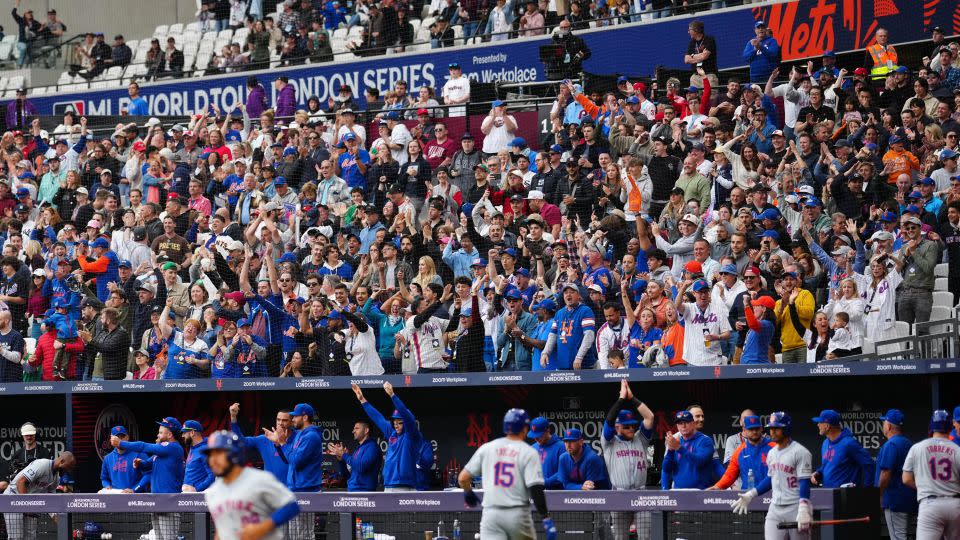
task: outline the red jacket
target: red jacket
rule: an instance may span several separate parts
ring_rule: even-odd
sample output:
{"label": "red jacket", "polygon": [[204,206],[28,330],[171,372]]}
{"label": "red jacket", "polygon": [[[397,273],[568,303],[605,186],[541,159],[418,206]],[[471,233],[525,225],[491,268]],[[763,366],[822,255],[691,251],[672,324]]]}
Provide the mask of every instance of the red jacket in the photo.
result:
{"label": "red jacket", "polygon": [[[35,367],[42,366],[42,380],[47,381],[54,381],[53,370],[54,360],[57,352],[53,345],[56,338],[56,329],[53,328],[41,336],[37,341],[36,351],[30,360],[30,364]],[[65,350],[70,353],[68,361],[67,371],[66,376],[72,380],[76,379],[77,373],[77,356],[83,352],[85,347],[82,341],[78,338],[72,343],[65,343]]]}

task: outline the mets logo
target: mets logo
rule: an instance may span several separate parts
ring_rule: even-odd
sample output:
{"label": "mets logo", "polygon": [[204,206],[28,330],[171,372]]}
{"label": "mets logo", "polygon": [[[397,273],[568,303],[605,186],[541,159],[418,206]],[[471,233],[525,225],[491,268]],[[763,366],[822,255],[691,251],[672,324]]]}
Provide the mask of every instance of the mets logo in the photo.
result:
{"label": "mets logo", "polygon": [[719,378],[721,374],[721,370],[720,366],[715,366],[713,371],[714,375],[715,378]]}
{"label": "mets logo", "polygon": [[216,384],[217,390],[222,390],[222,387],[223,383],[222,379],[216,379]]}
{"label": "mets logo", "polygon": [[136,418],[132,411],[126,406],[121,404],[111,404],[102,410],[95,423],[93,434],[93,439],[96,451],[101,460],[113,450],[110,444],[110,431],[115,426],[122,426],[126,427],[130,440],[139,440],[138,426],[136,422]]}

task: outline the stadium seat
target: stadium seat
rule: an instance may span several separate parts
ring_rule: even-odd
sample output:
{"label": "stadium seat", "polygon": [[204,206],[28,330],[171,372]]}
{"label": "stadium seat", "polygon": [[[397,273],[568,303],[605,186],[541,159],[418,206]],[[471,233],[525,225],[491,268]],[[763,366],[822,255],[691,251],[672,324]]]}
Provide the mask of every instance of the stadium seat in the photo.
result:
{"label": "stadium seat", "polygon": [[193,22],[189,23],[184,26],[184,32],[195,32],[199,34],[202,33],[202,25],[198,20]]}
{"label": "stadium seat", "polygon": [[4,61],[10,59],[13,47],[12,43],[5,41],[0,41],[0,61]]}
{"label": "stadium seat", "polygon": [[232,40],[234,32],[232,29],[227,29],[220,31],[217,35],[218,39],[223,39]]}
{"label": "stadium seat", "polygon": [[947,277],[949,273],[949,263],[940,263],[935,266],[934,273],[935,277]]}
{"label": "stadium seat", "polygon": [[237,30],[234,34],[233,38],[233,42],[239,43],[242,49],[249,35],[249,29],[244,27]]}
{"label": "stadium seat", "polygon": [[337,28],[332,32],[331,40],[338,38],[342,39],[346,39],[349,31],[345,28]]}
{"label": "stadium seat", "polygon": [[5,87],[4,98],[11,98],[15,97],[16,90],[24,85],[24,80],[25,80],[23,75],[16,75],[8,78]]}
{"label": "stadium seat", "polygon": [[182,23],[175,23],[171,25],[170,24],[168,31],[169,33],[174,34],[179,34],[183,32],[184,30],[184,24]]}
{"label": "stadium seat", "polygon": [[227,46],[231,44],[230,38],[224,38],[218,37],[214,44],[214,51],[218,53],[223,49],[223,47]]}
{"label": "stadium seat", "polygon": [[454,45],[463,44],[463,27],[460,25],[453,26],[454,36]]}
{"label": "stadium seat", "polygon": [[107,80],[112,80],[116,81],[121,79],[123,74],[124,67],[116,66],[110,68],[105,72],[104,79]]}
{"label": "stadium seat", "polygon": [[214,42],[210,41],[202,41],[199,45],[198,54],[210,53],[212,54],[214,50]]}
{"label": "stadium seat", "polygon": [[[890,336],[884,336],[885,339],[904,338],[911,335],[911,324],[904,321],[896,321],[893,328]],[[896,343],[892,344],[876,346],[876,350],[877,354],[889,354],[908,350],[908,346],[907,343]]]}
{"label": "stadium seat", "polygon": [[62,72],[59,77],[57,84],[58,86],[72,83],[72,75],[68,72]]}
{"label": "stadium seat", "polygon": [[935,277],[935,284],[934,291],[948,291],[948,277]]}
{"label": "stadium seat", "polygon": [[948,307],[944,306],[936,305],[931,308],[930,321],[940,321],[950,319],[954,317],[954,312],[953,308]]}
{"label": "stadium seat", "polygon": [[935,290],[932,294],[933,294],[933,306],[945,306],[952,309],[955,305],[952,293],[944,291]]}
{"label": "stadium seat", "polygon": [[153,37],[159,39],[164,39],[169,31],[169,25],[162,24],[157,26],[153,34]]}
{"label": "stadium seat", "polygon": [[136,51],[139,44],[139,40],[135,39],[131,39],[133,40],[126,40],[125,43],[131,50],[135,52]]}

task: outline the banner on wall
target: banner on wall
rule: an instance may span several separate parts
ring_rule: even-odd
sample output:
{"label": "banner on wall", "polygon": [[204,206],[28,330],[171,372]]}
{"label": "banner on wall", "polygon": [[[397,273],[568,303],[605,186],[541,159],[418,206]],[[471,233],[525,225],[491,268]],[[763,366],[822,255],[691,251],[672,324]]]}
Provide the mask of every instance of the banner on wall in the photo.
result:
{"label": "banner on wall", "polygon": [[[950,34],[960,33],[960,19],[953,21],[953,2],[934,0],[926,2],[923,10],[907,0],[795,0],[756,8],[742,7],[623,26],[579,32],[593,53],[583,66],[589,73],[651,76],[659,64],[669,68],[685,68],[682,59],[688,43],[686,27],[694,17],[705,22],[706,32],[717,40],[719,69],[728,69],[744,65],[741,55],[746,42],[752,39],[755,20],[766,20],[782,47],[784,61],[821,56],[825,50],[848,51],[865,47],[872,42],[874,30],[882,25],[889,28],[893,44],[929,39],[929,29],[940,24]],[[278,74],[286,75],[297,88],[297,99],[302,106],[310,96],[317,96],[323,102],[336,95],[341,85],[349,84],[359,98],[367,88],[377,88],[382,94],[403,79],[413,93],[422,86],[441,88],[447,77],[447,65],[458,62],[467,77],[482,82],[532,82],[546,80],[539,56],[539,46],[549,43],[549,38],[533,38],[439,51],[386,56],[275,70],[258,74],[261,83],[269,87]],[[246,73],[222,76],[184,79],[143,85],[141,92],[149,104],[152,116],[196,114],[214,104],[227,111],[246,98]],[[72,110],[82,115],[116,115],[130,102],[125,88],[31,97],[41,114],[61,114]],[[625,45],[638,54],[624,54]],[[276,91],[268,89],[273,104]]]}

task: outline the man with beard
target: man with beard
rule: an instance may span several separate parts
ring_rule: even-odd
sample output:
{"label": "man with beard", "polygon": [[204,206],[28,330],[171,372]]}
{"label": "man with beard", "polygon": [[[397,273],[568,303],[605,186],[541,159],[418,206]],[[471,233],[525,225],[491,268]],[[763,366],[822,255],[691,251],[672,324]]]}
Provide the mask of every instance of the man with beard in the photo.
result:
{"label": "man with beard", "polygon": [[278,540],[284,537],[284,525],[297,516],[300,510],[294,494],[269,473],[243,466],[243,445],[240,437],[234,433],[223,430],[211,435],[202,451],[206,456],[208,467],[217,478],[213,485],[205,492],[205,499],[219,538],[258,538]]}
{"label": "man with beard", "polygon": [[337,458],[342,476],[348,477],[347,486],[348,491],[354,491],[369,492],[377,490],[378,478],[382,464],[382,456],[376,438],[370,436],[370,423],[360,420],[355,423],[352,432],[354,439],[358,446],[352,453],[341,443],[328,443],[328,452]]}
{"label": "man with beard", "polygon": [[[291,414],[294,429],[298,430],[294,436],[293,448],[286,455],[289,466],[286,487],[295,492],[319,492],[322,482],[322,470],[323,442],[321,434],[313,422],[315,411],[313,407],[305,402],[296,405]],[[289,537],[294,538],[314,538],[315,521],[312,514],[302,514],[289,521]],[[268,438],[272,435],[267,433]]]}
{"label": "man with beard", "polygon": [[286,482],[288,471],[288,462],[286,456],[291,450],[296,433],[291,428],[292,421],[290,411],[281,409],[277,412],[273,431],[265,428],[265,434],[254,436],[244,437],[239,425],[238,420],[240,409],[239,403],[234,403],[229,409],[231,431],[241,437],[244,446],[255,449],[259,452],[264,463],[264,470],[270,472],[281,482]]}

